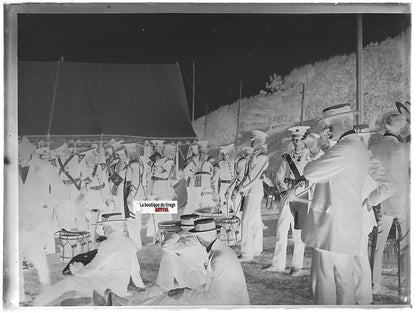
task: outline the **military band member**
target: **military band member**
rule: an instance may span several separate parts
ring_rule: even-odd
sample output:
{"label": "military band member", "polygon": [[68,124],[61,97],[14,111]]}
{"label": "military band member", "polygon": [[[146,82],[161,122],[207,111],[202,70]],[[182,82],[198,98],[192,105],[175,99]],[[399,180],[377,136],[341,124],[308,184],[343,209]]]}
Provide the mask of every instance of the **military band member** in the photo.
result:
{"label": "military band member", "polygon": [[185,177],[188,182],[188,201],[183,214],[191,214],[195,212],[195,210],[201,207],[202,199],[202,193],[205,188],[212,188],[212,179],[214,172],[214,168],[211,162],[209,162],[207,153],[208,147],[208,141],[198,141],[196,147],[195,145],[191,147],[192,151],[192,155],[189,160],[184,170]]}
{"label": "military band member", "polygon": [[222,209],[222,213],[224,216],[227,214],[226,210],[229,209],[231,203],[231,199],[229,199],[229,195],[227,198],[225,195],[228,189],[229,188],[234,177],[234,163],[229,154],[234,150],[234,144],[229,144],[231,145],[221,146],[219,151],[220,155],[220,159],[217,163],[219,170],[219,201],[221,205]]}
{"label": "military band member", "polygon": [[311,182],[316,184],[312,201],[307,218],[302,229],[302,239],[305,244],[314,248],[312,257],[311,276],[312,290],[315,304],[335,305],[336,304],[351,305],[356,303],[355,294],[355,285],[353,277],[354,258],[360,251],[362,232],[362,192],[365,180],[369,167],[369,153],[353,129],[354,114],[359,114],[348,104],[340,104],[323,109],[324,118],[320,120],[322,127],[328,130],[333,139],[337,141],[324,155],[317,159],[309,162],[304,169],[304,176]]}
{"label": "military band member", "polygon": [[54,229],[52,219],[54,207],[58,203],[52,199],[50,192],[52,186],[60,184],[60,180],[55,170],[49,162],[37,158],[34,153],[37,148],[24,136],[18,145],[19,193],[18,191],[19,200],[18,204],[19,208],[19,268],[20,300],[24,302],[24,279],[21,265],[24,259],[34,265],[38,272],[39,280],[42,285],[46,285],[50,283],[50,273],[47,261],[46,252],[53,253],[54,251],[53,233],[58,229]]}
{"label": "military band member", "polygon": [[269,159],[265,150],[265,143],[267,136],[264,132],[257,130],[252,130],[250,139],[251,145],[254,150],[253,154],[249,162],[248,172],[243,178],[242,182],[235,187],[231,199],[235,199],[235,193],[242,193],[245,197],[243,208],[243,214],[241,224],[241,231],[242,235],[241,244],[241,254],[239,257],[240,261],[251,261],[256,256],[260,255],[263,250],[263,225],[261,215],[261,202],[264,195],[262,177],[269,164]]}
{"label": "military band member", "polygon": [[150,143],[151,142],[146,141],[144,145],[143,151],[143,155],[140,158],[144,166],[142,181],[147,194],[147,192],[149,183],[150,183],[151,171],[151,164],[150,157],[153,153],[153,149]]}
{"label": "military band member", "polygon": [[50,162],[54,165],[59,177],[61,180],[61,184],[52,187],[52,194],[59,204],[56,209],[57,217],[61,228],[64,228],[68,230],[87,230],[86,208],[84,198],[86,194],[84,178],[86,178],[89,171],[85,167],[85,163],[81,163],[82,159],[70,150],[67,143],[64,143],[63,145],[55,150],[57,157]]}
{"label": "military band member", "polygon": [[[234,178],[229,187],[225,195],[226,198],[230,197],[235,187],[239,185],[243,181],[244,176],[248,174],[249,164],[252,154],[253,156],[254,149],[250,147],[243,147],[241,154],[236,157],[234,169],[235,169],[234,174]],[[244,198],[240,193],[235,193],[235,198],[230,202],[232,203],[231,212],[233,214],[241,219],[242,215],[242,210]]]}
{"label": "military band member", "polygon": [[[302,181],[303,169],[310,159],[310,151],[306,148],[302,138],[310,127],[306,126],[298,126],[287,129],[291,133],[294,150],[282,156],[283,160],[276,174],[277,185],[281,194],[283,205],[278,217],[276,233],[276,241],[275,250],[271,266],[265,270],[285,273],[286,263],[286,256],[288,236],[288,231],[292,225],[292,235],[294,239],[294,250],[290,275],[296,277],[307,273],[302,271],[304,260],[304,254],[305,246],[301,239],[301,231],[302,225],[307,215],[308,207],[308,203],[287,199],[287,194],[289,190],[296,190],[296,193],[301,193],[304,188],[298,186]],[[300,199],[308,200],[308,194],[306,191]]]}
{"label": "military band member", "polygon": [[[174,161],[161,154],[164,152],[163,141],[153,141],[155,144],[154,154],[149,158],[152,162],[150,183],[148,189],[148,198],[151,199],[164,201],[171,200],[174,194],[171,182],[171,178],[173,174],[174,166]],[[158,226],[159,222],[171,220],[173,215],[170,213],[165,213],[163,214],[153,214],[147,223],[147,237],[154,237],[154,242],[158,242],[159,229]]]}
{"label": "military band member", "polygon": [[141,230],[142,218],[141,213],[135,210],[134,205],[134,201],[144,200],[146,196],[145,187],[144,189],[143,181],[144,165],[141,160],[138,153],[132,153],[129,162],[127,165],[124,186],[124,200],[125,216],[127,219],[126,225],[128,230],[129,236],[134,242],[138,250],[142,249]]}

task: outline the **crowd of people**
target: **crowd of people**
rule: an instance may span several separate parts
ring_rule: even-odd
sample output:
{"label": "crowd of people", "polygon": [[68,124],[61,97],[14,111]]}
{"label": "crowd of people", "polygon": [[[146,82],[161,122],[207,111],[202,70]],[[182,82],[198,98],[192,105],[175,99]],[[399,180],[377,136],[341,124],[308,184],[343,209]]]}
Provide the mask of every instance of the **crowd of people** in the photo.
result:
{"label": "crowd of people", "polygon": [[[178,146],[156,139],[141,146],[136,143],[125,144],[113,140],[104,144],[100,142],[87,150],[71,151],[67,143],[53,151],[37,147],[24,136],[19,143],[19,240],[20,263],[31,262],[38,272],[43,292],[33,301],[36,306],[56,303],[66,292],[75,291],[80,295],[93,297],[96,304],[112,305],[246,305],[251,303],[241,262],[254,262],[263,252],[263,225],[261,211],[264,194],[263,180],[269,165],[266,132],[252,130],[249,145],[234,156],[235,145],[221,145],[218,159],[209,154],[209,142],[200,141],[190,146],[183,169],[178,168],[177,160]],[[294,149],[284,154],[275,177],[275,185],[282,205],[277,218],[276,242],[272,263],[263,269],[277,275],[301,276],[307,274],[304,265],[305,246],[314,248],[310,273],[314,303],[325,305],[372,304],[374,293],[384,292],[381,281],[383,251],[394,219],[401,225],[400,272],[403,284],[399,288],[403,302],[408,302],[410,293],[410,250],[409,246],[410,214],[410,183],[409,136],[403,139],[404,132],[410,123],[410,102],[396,104],[398,110],[385,117],[383,137],[369,147],[369,139],[375,132],[366,125],[354,124],[357,113],[348,103],[325,108],[318,124],[323,131],[314,133],[309,126],[296,126],[289,128]],[[70,263],[70,275],[51,287],[46,254],[56,252],[54,233],[61,229],[74,232],[85,231],[91,234],[91,247],[97,249],[96,255],[86,264]],[[151,287],[143,283],[136,253],[142,248],[141,227],[146,224],[146,235],[163,249],[157,280]],[[134,200],[176,200],[181,203],[177,214],[142,214],[133,207]],[[218,218],[238,221],[238,228],[233,230],[233,239],[241,245],[238,256],[219,235],[222,227]],[[375,226],[379,227],[373,269],[368,260],[368,236]],[[289,228],[294,240],[294,252],[289,272],[285,271]],[[127,290],[130,280],[142,291],[132,299]],[[158,226],[172,222],[172,229],[166,234]],[[24,296],[23,270],[20,270],[21,296]],[[179,192],[180,183],[186,192],[185,202]]]}

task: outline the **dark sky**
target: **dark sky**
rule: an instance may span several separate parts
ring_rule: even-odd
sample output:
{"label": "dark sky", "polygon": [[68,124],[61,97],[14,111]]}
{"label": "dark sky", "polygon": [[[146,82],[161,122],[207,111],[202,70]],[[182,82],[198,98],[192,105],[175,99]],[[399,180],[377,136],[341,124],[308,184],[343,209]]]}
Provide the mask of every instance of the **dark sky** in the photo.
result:
{"label": "dark sky", "polygon": [[[18,59],[23,60],[56,61],[62,55],[67,62],[142,63],[179,63],[182,69],[189,106],[191,106],[192,61],[196,63],[196,118],[206,113],[206,103],[210,111],[234,101],[239,97],[239,80],[243,80],[243,97],[255,95],[264,88],[270,74],[276,73],[284,76],[297,67],[336,55],[354,52],[356,43],[356,15],[329,15],[232,14],[81,14],[77,15],[47,14],[18,14]],[[364,46],[373,41],[381,41],[390,36],[395,36],[410,26],[410,15],[388,14],[365,14],[363,18],[363,36]]]}

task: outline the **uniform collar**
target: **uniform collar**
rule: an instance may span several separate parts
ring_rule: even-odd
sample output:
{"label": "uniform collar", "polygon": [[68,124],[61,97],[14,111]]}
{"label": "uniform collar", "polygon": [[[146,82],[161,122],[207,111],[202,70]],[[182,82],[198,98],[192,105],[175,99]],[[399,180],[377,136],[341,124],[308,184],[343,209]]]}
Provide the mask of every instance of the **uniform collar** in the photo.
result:
{"label": "uniform collar", "polygon": [[207,253],[211,253],[209,252],[211,251],[214,244],[216,243],[217,239],[215,239],[206,249]]}
{"label": "uniform collar", "polygon": [[382,136],[387,137],[392,137],[396,138],[399,142],[403,142],[403,140],[400,135],[398,136],[388,132],[387,132]]}
{"label": "uniform collar", "polygon": [[255,151],[254,149],[253,155],[260,154],[258,153],[265,152],[265,148],[264,147],[261,147],[257,148]]}
{"label": "uniform collar", "polygon": [[340,142],[341,139],[347,136],[352,134],[356,134],[357,133],[353,130],[350,130],[346,132],[341,135],[337,142]]}

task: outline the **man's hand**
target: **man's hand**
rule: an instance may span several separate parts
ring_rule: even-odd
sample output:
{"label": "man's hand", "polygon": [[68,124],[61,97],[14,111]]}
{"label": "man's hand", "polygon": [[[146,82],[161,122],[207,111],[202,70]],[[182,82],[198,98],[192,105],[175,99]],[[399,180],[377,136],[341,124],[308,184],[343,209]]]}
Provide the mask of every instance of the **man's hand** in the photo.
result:
{"label": "man's hand", "polygon": [[183,294],[185,289],[191,289],[189,288],[176,288],[178,289],[173,289],[168,292],[168,296],[177,300],[179,300],[182,295]]}
{"label": "man's hand", "polygon": [[76,199],[76,204],[81,204],[84,199],[85,195],[83,192],[80,192],[80,193]]}
{"label": "man's hand", "polygon": [[287,191],[282,191],[280,194],[280,196],[281,200],[286,201],[288,197],[288,191],[286,190]]}
{"label": "man's hand", "polygon": [[291,189],[289,189],[286,194],[287,200],[287,201],[291,202],[289,201],[295,201],[297,198],[295,194],[295,190],[297,189],[293,188]]}
{"label": "man's hand", "polygon": [[71,266],[69,268],[72,274],[74,275],[78,273],[79,273],[79,272],[83,267],[84,269],[84,264],[79,262],[75,262],[69,265]]}
{"label": "man's hand", "polygon": [[363,201],[362,206],[366,208],[368,212],[372,211],[373,209],[373,207],[369,204],[368,199],[369,198],[367,198]]}

